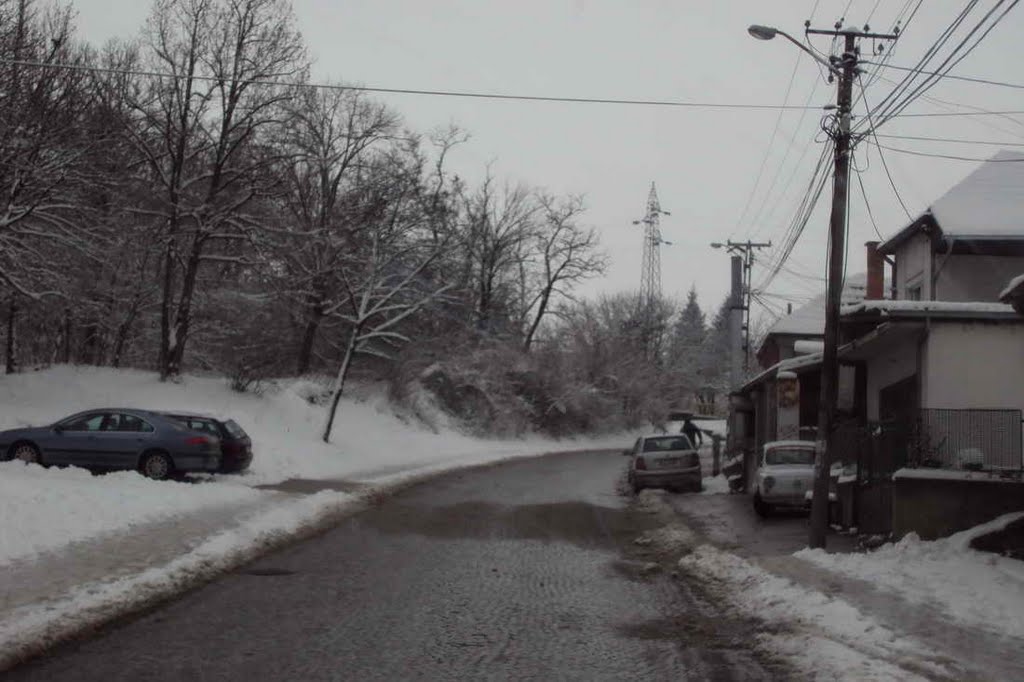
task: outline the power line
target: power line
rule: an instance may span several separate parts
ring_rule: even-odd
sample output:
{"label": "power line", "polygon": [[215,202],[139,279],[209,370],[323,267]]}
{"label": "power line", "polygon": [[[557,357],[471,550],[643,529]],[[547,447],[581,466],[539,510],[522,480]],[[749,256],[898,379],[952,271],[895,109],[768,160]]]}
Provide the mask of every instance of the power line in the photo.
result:
{"label": "power line", "polygon": [[922,152],[883,145],[875,141],[872,142],[877,148],[899,153],[930,158],[936,158],[974,162],[1011,163],[1015,163],[1024,162],[1024,157],[1008,159],[1001,159],[970,157],[948,154]]}
{"label": "power line", "polygon": [[[887,177],[897,199],[909,219],[913,221],[913,217],[902,198],[897,188],[890,172],[882,150],[879,147],[879,157]],[[875,144],[879,146],[877,140],[877,128],[872,119],[872,109],[866,99],[866,90],[862,81],[858,76],[857,80],[861,87],[862,97],[864,100],[867,111],[867,117],[869,125],[869,133],[875,136]]]}
{"label": "power line", "polygon": [[921,74],[933,76],[939,76],[951,80],[956,80],[983,84],[1016,89],[1024,89],[1024,84],[1012,83],[971,76],[961,76],[923,70],[916,70],[910,67],[899,66],[877,62],[864,61],[863,64],[874,65],[879,67],[908,72],[915,72]]}
{"label": "power line", "polygon": [[[545,96],[446,90],[432,90],[315,83],[307,83],[260,79],[238,79],[234,81],[241,84],[343,91],[353,91],[377,93],[519,101],[572,103],[715,109],[754,110],[800,110],[818,108],[809,106],[722,102],[682,101],[643,99],[622,99],[587,97]],[[201,75],[190,76],[137,69],[114,68],[80,64],[50,63],[5,59],[0,59],[0,64],[52,69],[56,69],[180,80],[188,78],[206,82],[223,82],[228,79]]]}
{"label": "power line", "polygon": [[1024,147],[1024,143],[1020,142],[1012,142],[992,141],[938,137],[918,136],[883,134],[875,134],[874,137],[893,139],[935,142],[964,144],[979,145],[986,145],[1004,147]]}
{"label": "power line", "polygon": [[[744,207],[733,231],[734,234],[746,218],[754,197],[759,187],[761,179],[778,133],[785,110],[780,109],[776,118],[774,127],[763,157],[753,186]],[[788,103],[795,77],[803,55],[801,50],[797,55],[783,99],[783,106]]]}
{"label": "power line", "polygon": [[879,239],[884,240],[875,220],[864,186],[861,173],[854,168],[859,187],[861,191],[861,195],[871,223],[874,230]]}

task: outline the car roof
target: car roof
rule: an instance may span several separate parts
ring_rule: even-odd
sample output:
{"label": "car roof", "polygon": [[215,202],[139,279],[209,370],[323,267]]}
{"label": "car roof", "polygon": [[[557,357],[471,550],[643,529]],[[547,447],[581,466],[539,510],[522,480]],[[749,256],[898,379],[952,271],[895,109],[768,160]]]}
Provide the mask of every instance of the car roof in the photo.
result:
{"label": "car roof", "polygon": [[212,419],[210,420],[225,422],[230,420],[218,416],[185,410],[162,410],[157,413],[165,416],[169,416],[191,418],[195,418]]}

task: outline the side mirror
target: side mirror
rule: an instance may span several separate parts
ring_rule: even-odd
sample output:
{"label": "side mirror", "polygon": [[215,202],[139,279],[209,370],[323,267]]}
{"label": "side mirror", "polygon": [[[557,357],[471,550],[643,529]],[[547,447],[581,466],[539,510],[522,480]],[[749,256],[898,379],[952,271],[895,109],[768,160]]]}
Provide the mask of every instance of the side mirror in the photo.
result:
{"label": "side mirror", "polygon": [[54,426],[54,432],[58,434],[62,434],[65,430],[63,426],[59,424]]}
{"label": "side mirror", "polygon": [[632,454],[632,450],[630,449],[625,449],[621,452],[623,456],[631,456]]}

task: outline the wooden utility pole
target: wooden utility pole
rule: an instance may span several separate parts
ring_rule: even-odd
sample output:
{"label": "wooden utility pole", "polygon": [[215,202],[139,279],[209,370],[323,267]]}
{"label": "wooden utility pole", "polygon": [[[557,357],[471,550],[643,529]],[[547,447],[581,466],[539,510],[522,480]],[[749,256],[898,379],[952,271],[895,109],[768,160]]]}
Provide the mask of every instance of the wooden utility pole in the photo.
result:
{"label": "wooden utility pole", "polygon": [[831,208],[824,338],[821,375],[818,423],[809,544],[811,548],[825,548],[828,528],[829,490],[830,484],[830,453],[834,451],[834,431],[838,394],[838,374],[839,313],[842,294],[851,135],[852,84],[857,76],[858,55],[856,40],[864,37],[891,40],[897,35],[882,35],[849,30],[820,30],[808,29],[806,33],[842,37],[844,41],[843,52],[837,63],[838,88],[836,125],[831,134],[835,144],[834,154],[833,199]]}

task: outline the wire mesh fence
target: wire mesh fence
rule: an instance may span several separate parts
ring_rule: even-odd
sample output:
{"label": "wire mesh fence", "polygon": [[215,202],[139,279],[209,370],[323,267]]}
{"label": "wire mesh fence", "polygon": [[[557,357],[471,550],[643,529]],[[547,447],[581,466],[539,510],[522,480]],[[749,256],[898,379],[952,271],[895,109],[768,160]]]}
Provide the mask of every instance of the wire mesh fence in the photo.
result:
{"label": "wire mesh fence", "polygon": [[909,446],[908,464],[916,466],[963,470],[1019,472],[1024,470],[1022,455],[1022,414],[1020,410],[1008,409],[933,409],[923,409]]}

